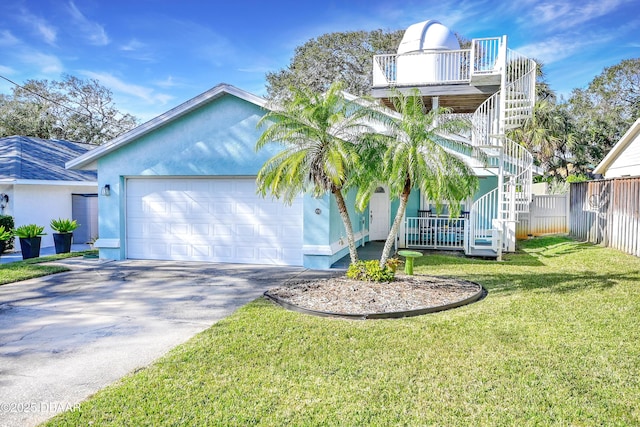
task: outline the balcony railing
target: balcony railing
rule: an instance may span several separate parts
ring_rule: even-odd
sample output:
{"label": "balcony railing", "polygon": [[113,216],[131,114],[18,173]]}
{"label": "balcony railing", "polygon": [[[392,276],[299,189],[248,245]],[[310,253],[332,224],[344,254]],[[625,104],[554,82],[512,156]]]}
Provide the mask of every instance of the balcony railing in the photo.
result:
{"label": "balcony railing", "polygon": [[450,218],[447,216],[434,216],[430,217],[407,217],[405,227],[406,247],[417,248],[445,249],[454,250],[462,250],[468,235],[467,224],[468,220],[465,218]]}
{"label": "balcony railing", "polygon": [[498,72],[501,38],[473,39],[471,49],[430,52],[421,52],[402,54],[375,55],[373,61],[373,87],[459,83],[469,82],[473,74],[487,74]]}

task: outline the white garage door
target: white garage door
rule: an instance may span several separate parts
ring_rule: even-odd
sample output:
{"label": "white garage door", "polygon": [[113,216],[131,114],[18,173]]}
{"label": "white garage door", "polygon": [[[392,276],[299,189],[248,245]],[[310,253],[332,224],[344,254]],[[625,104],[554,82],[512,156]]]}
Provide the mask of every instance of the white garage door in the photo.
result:
{"label": "white garage door", "polygon": [[254,178],[207,179],[165,178],[158,179],[134,178],[126,180],[126,249],[128,258],[137,259],[180,260],[284,265],[302,265],[302,199],[297,199],[291,207],[280,201],[257,196]]}

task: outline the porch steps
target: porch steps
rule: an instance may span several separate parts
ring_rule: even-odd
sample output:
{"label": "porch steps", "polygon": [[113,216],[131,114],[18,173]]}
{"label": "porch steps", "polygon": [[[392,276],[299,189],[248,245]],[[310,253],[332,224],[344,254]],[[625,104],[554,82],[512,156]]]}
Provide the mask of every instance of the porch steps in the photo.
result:
{"label": "porch steps", "polygon": [[473,257],[484,257],[497,258],[498,256],[497,251],[494,250],[489,247],[485,248],[479,247],[473,247],[466,252],[465,255]]}

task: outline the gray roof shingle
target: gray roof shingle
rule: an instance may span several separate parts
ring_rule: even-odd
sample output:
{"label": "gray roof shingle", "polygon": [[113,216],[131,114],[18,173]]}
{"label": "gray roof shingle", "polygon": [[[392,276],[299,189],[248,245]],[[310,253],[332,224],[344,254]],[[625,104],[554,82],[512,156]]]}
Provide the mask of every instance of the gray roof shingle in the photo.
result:
{"label": "gray roof shingle", "polygon": [[97,175],[96,171],[72,170],[65,169],[65,163],[85,153],[94,147],[90,145],[61,140],[48,140],[32,137],[12,136],[10,137],[0,138],[0,179],[33,180],[76,181],[97,181]]}

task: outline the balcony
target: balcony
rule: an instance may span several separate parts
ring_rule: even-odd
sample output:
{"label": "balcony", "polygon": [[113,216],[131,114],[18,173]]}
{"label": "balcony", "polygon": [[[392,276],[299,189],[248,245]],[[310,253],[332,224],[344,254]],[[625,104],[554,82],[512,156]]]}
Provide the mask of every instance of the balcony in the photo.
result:
{"label": "balcony", "polygon": [[393,89],[417,88],[424,97],[441,97],[439,106],[451,108],[459,113],[472,112],[481,103],[499,89],[506,51],[506,38],[494,37],[495,38],[472,39],[471,49],[426,51],[422,51],[400,54],[375,55],[373,59],[373,96],[384,100],[390,96]]}

